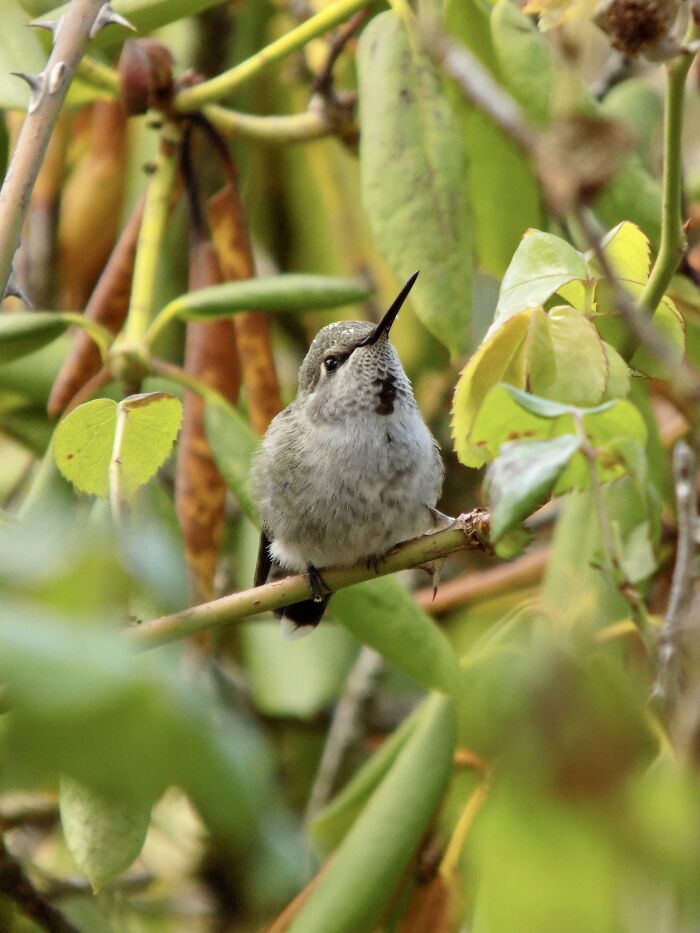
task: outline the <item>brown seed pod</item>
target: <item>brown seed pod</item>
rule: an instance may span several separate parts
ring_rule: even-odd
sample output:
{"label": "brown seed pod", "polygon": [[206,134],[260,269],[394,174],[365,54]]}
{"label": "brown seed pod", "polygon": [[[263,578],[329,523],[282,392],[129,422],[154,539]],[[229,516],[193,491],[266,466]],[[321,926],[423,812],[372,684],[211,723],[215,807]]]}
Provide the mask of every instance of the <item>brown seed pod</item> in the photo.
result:
{"label": "brown seed pod", "polygon": [[156,40],[150,39],[135,39],[125,42],[120,56],[118,68],[121,96],[126,112],[133,115],[145,113],[150,107],[165,108],[173,91],[172,56],[166,46]]}
{"label": "brown seed pod", "polygon": [[594,16],[595,22],[609,37],[613,46],[627,55],[634,56],[649,49],[664,39],[673,25],[680,8],[680,0],[601,0],[596,9]]}

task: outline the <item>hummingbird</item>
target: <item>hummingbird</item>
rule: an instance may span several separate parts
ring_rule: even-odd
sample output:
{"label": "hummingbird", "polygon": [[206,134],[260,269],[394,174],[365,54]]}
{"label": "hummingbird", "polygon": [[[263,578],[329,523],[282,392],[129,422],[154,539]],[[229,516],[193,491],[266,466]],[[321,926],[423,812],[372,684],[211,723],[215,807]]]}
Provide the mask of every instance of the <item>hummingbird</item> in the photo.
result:
{"label": "hummingbird", "polygon": [[377,325],[364,321],[342,321],[325,326],[316,335],[300,367],[296,399],[271,421],[252,469],[251,486],[262,526],[255,585],[292,573],[307,573],[312,597],[280,610],[283,637],[294,639],[308,634],[319,624],[330,597],[320,572],[327,567],[348,567],[365,560],[370,567],[395,545],[430,529],[442,484],[444,470],[439,446],[422,419],[408,378],[389,338],[391,328],[419,272],[411,276]]}

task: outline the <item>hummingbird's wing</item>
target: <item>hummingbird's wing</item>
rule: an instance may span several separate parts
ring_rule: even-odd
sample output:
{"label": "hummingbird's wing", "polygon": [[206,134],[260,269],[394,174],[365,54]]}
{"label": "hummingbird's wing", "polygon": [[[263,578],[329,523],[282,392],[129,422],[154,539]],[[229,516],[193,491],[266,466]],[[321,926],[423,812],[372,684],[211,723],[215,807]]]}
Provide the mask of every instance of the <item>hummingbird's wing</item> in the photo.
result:
{"label": "hummingbird's wing", "polygon": [[270,540],[263,530],[261,533],[257,561],[254,578],[254,587],[262,586],[267,580],[272,564],[272,562],[269,551]]}

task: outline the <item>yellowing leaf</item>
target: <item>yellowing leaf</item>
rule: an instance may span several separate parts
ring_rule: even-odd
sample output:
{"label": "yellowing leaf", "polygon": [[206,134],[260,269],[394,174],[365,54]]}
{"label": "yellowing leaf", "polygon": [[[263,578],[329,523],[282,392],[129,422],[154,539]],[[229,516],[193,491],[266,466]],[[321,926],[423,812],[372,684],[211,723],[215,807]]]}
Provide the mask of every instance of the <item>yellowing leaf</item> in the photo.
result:
{"label": "yellowing leaf", "polygon": [[109,466],[113,451],[117,417],[121,412],[125,412],[126,422],[119,451],[122,493],[127,497],[132,496],[136,489],[151,478],[167,458],[179,430],[182,417],[182,408],[178,399],[166,393],[158,392],[128,397],[118,404],[108,399],[97,399],[79,406],[60,423],[54,436],[53,452],[56,462],[63,475],[80,491],[99,496],[106,496],[109,490]]}
{"label": "yellowing leaf", "polygon": [[650,265],[650,246],[648,238],[639,227],[629,221],[625,221],[614,228],[606,236],[604,242],[604,252],[614,271],[619,279],[643,284],[647,281]]}
{"label": "yellowing leaf", "polygon": [[664,296],[652,318],[652,324],[666,340],[672,350],[672,357],[670,361],[662,361],[642,347],[638,347],[631,360],[631,366],[650,377],[663,379],[668,378],[670,371],[679,366],[684,356],[686,344],[686,333],[685,320],[675,304],[668,296]]}
{"label": "yellowing leaf", "polygon": [[[470,359],[459,378],[454,395],[452,428],[456,452],[461,462],[468,466],[475,467],[481,466],[487,459],[484,452],[473,443],[471,435],[474,421],[485,397],[491,388],[505,376],[506,370],[513,381],[523,357],[524,342],[531,320],[533,311],[525,311],[509,318],[504,324],[489,335]],[[524,387],[524,370],[519,384]]]}

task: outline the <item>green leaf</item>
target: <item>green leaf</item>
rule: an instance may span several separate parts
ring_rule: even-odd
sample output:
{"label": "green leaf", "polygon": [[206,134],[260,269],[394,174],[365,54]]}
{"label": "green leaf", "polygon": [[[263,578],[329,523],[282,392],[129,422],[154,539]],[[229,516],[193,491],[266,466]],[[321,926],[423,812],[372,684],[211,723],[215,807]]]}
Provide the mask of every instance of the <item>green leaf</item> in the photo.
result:
{"label": "green leaf", "polygon": [[26,28],[29,18],[14,0],[2,0],[2,29],[0,29],[0,110],[25,110],[29,99],[29,88],[24,81],[12,74],[12,72],[23,72],[35,74],[42,70],[46,61],[46,56],[36,30]]}
{"label": "green leaf", "polygon": [[423,707],[419,707],[384,741],[380,747],[353,776],[333,799],[309,824],[308,830],[317,849],[324,854],[336,847],[344,837],[365,805],[370,796],[393,766],[399,754],[416,729]]}
{"label": "green leaf", "polygon": [[338,698],[349,670],[357,653],[358,645],[341,626],[322,625],[315,632],[313,637],[290,642],[280,638],[278,626],[271,624],[269,620],[252,620],[239,629],[240,652],[246,675],[246,681],[256,710],[267,716],[297,717],[304,720],[317,715]]}
{"label": "green leaf", "polygon": [[129,497],[155,474],[169,454],[180,427],[182,416],[182,406],[178,399],[167,393],[156,392],[128,397],[118,404],[109,399],[97,399],[79,406],[60,423],[55,432],[53,449],[56,462],[63,475],[80,491],[99,496],[106,496],[109,490],[109,466],[113,449],[117,419],[121,412],[126,412],[126,420],[119,453],[123,495]]}
{"label": "green leaf", "polygon": [[611,88],[601,103],[602,110],[608,116],[626,123],[634,132],[638,154],[645,168],[652,171],[656,170],[654,159],[657,137],[663,118],[663,97],[658,88],[649,83],[642,77],[628,77]]}
{"label": "green leaf", "polygon": [[141,851],[150,822],[151,808],[138,796],[134,799],[106,795],[64,775],[60,784],[60,806],[61,822],[67,845],[80,871],[86,875],[94,891],[98,891],[105,883],[118,875],[130,865]]}
{"label": "green leaf", "polygon": [[671,349],[671,361],[661,360],[642,346],[637,349],[631,359],[630,365],[651,378],[667,379],[671,373],[681,365],[686,347],[686,328],[683,316],[673,301],[668,296],[664,296],[652,318],[652,325],[665,338]]}
{"label": "green leaf", "polygon": [[172,313],[182,319],[192,321],[203,321],[226,317],[237,312],[256,310],[264,310],[272,312],[294,312],[324,309],[356,303],[369,297],[370,291],[361,283],[351,280],[332,277],[300,274],[286,274],[275,276],[250,278],[207,287],[184,294],[167,306],[163,313]]}
{"label": "green leaf", "polygon": [[260,440],[254,433],[247,422],[233,406],[213,403],[206,403],[204,419],[206,435],[217,467],[228,487],[235,495],[240,506],[247,516],[257,523],[257,512],[250,493],[249,484],[251,461],[260,444]]}
{"label": "green leaf", "polygon": [[0,363],[8,362],[32,353],[54,340],[66,331],[69,325],[55,312],[0,312]]}
{"label": "green leaf", "polygon": [[421,686],[449,693],[456,689],[459,678],[459,666],[456,656],[444,634],[418,605],[407,589],[393,577],[386,576],[357,585],[334,594],[329,612],[360,641],[372,647]]}
{"label": "green leaf", "polygon": [[[606,236],[603,242],[603,251],[618,278],[624,281],[634,282],[644,284],[648,280],[650,265],[650,246],[648,238],[636,224],[625,221],[613,228]],[[597,264],[594,259],[592,264],[597,275],[601,274],[597,268]]]}
{"label": "green leaf", "polygon": [[535,230],[529,230],[524,235],[503,278],[494,320],[494,328],[522,310],[542,306],[561,286],[574,281],[586,282],[589,274],[584,257],[566,241],[551,234]]}
{"label": "green leaf", "polygon": [[627,580],[635,585],[651,576],[657,568],[657,562],[650,534],[650,523],[646,521],[635,526],[622,541],[620,527],[617,522],[612,522],[611,527],[617,543],[617,552],[620,557],[621,568]]}
{"label": "green leaf", "polygon": [[529,378],[528,382],[533,394],[578,406],[588,406],[597,404],[603,399],[608,381],[608,360],[602,341],[595,327],[584,315],[570,307],[555,307],[548,314],[540,309],[533,311],[533,321],[535,325],[530,343],[527,363]]}
{"label": "green leaf", "polygon": [[[477,257],[480,268],[494,277],[501,278],[509,263],[525,230],[529,227],[539,227],[542,219],[542,205],[537,179],[529,161],[518,146],[478,107],[466,101],[461,93],[450,86],[452,104],[460,122],[468,163],[469,200],[474,214],[474,233]],[[445,6],[445,29],[479,58],[484,66],[502,83],[501,71],[491,38],[490,7],[479,0],[448,0]],[[509,191],[509,198],[493,198],[493,191]]]}
{"label": "green leaf", "polygon": [[440,800],[451,772],[456,735],[454,703],[446,698],[432,697],[424,706],[415,729],[402,749],[388,774],[380,784],[347,835],[313,891],[288,928],[290,933],[362,933],[375,927],[413,855]]}
{"label": "green leaf", "polygon": [[522,106],[530,120],[540,124],[548,122],[551,113],[554,73],[551,49],[532,19],[522,14],[510,0],[497,0],[491,18],[493,41],[501,67],[506,88]]}
{"label": "green leaf", "polygon": [[467,182],[467,162],[460,131],[443,90],[441,80],[430,61],[411,42],[402,21],[391,11],[375,16],[360,36],[357,55],[361,125],[360,158],[363,204],[378,246],[396,275],[403,280],[418,268],[421,272],[412,293],[413,306],[422,322],[454,355],[465,350],[468,342],[472,275],[472,239]]}
{"label": "green leaf", "polygon": [[496,542],[507,532],[538,508],[551,493],[557,480],[573,455],[581,446],[580,439],[572,435],[562,435],[548,441],[530,441],[510,442],[503,445],[499,455],[489,468],[484,483],[491,511],[491,541]]}

